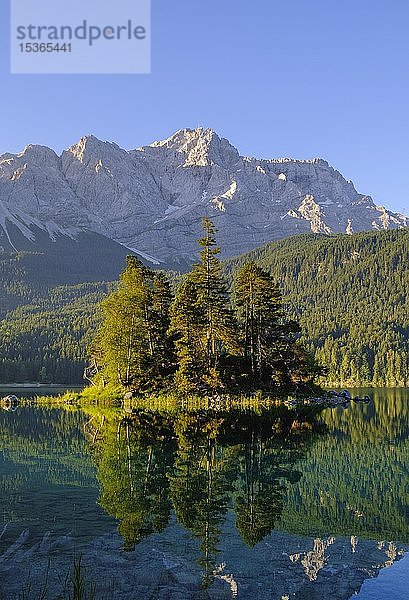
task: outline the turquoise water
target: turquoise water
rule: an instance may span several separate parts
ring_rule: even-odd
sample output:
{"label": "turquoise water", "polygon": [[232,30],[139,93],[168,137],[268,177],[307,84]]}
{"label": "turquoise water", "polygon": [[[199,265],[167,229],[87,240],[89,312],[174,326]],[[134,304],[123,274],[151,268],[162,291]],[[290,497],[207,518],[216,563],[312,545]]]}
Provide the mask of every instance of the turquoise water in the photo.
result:
{"label": "turquoise water", "polygon": [[409,390],[359,390],[374,397],[370,405],[353,403],[349,407],[297,414],[281,407],[248,411],[216,409],[210,412],[195,410],[150,411],[147,407],[130,412],[92,407],[83,410],[19,406],[15,412],[0,410],[0,598],[73,598],[73,573],[80,556],[85,598],[175,598],[346,599],[352,596],[367,600],[406,599],[409,580],[408,468]]}

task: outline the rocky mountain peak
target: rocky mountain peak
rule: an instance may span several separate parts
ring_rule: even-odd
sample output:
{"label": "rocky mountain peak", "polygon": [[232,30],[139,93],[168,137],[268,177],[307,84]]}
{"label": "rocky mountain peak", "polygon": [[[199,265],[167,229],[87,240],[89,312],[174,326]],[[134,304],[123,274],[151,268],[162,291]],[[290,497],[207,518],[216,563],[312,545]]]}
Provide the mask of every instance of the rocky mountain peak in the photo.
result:
{"label": "rocky mountain peak", "polygon": [[87,159],[96,155],[102,155],[109,154],[113,151],[120,150],[119,146],[113,142],[105,142],[92,135],[85,135],[78,142],[66,150],[63,154],[70,154],[80,162],[82,163],[87,160]]}
{"label": "rocky mountain peak", "polygon": [[200,127],[195,129],[181,129],[169,138],[163,141],[151,144],[151,148],[166,148],[184,155],[183,167],[202,167],[216,164],[227,168],[236,163],[239,159],[239,154],[236,148],[230,144],[230,142],[224,138],[219,137],[215,131],[209,128]]}
{"label": "rocky mountain peak", "polygon": [[26,163],[31,165],[29,166],[45,166],[58,163],[59,159],[58,155],[51,149],[43,145],[29,144],[20,152],[16,154],[8,153],[0,156],[0,168],[5,168],[23,164]]}
{"label": "rocky mountain peak", "polygon": [[116,151],[125,152],[124,150],[120,149],[118,145],[112,142],[101,141],[93,135],[88,135],[80,138],[78,142],[63,152],[62,156],[63,162],[74,158],[81,163],[86,163],[96,157],[99,159],[105,156],[109,156]]}

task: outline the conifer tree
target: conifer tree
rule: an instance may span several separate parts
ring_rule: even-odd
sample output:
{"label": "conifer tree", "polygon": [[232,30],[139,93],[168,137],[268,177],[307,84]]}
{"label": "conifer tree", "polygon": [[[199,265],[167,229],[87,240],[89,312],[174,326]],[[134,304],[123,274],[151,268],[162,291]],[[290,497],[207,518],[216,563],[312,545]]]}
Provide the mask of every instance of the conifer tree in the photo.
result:
{"label": "conifer tree", "polygon": [[170,333],[177,336],[176,346],[177,350],[178,368],[175,378],[175,382],[178,388],[187,391],[192,391],[201,385],[203,375],[206,371],[206,363],[205,350],[202,339],[202,335],[206,322],[203,308],[199,302],[196,284],[189,277],[179,286],[171,311],[171,320]]}
{"label": "conifer tree", "polygon": [[270,387],[275,384],[286,384],[311,378],[315,366],[309,362],[309,357],[301,347],[296,344],[295,335],[301,330],[294,320],[285,320],[282,305],[282,294],[270,274],[252,261],[245,264],[236,275],[235,284],[236,299],[242,331],[244,351],[244,369],[250,372],[250,383],[252,387]]}
{"label": "conifer tree", "polygon": [[252,377],[260,377],[268,355],[271,354],[272,346],[276,341],[282,315],[281,305],[282,301],[280,291],[268,273],[252,262],[248,262],[242,267],[236,276],[235,285],[237,304],[240,310],[244,332],[244,355],[250,366]]}
{"label": "conifer tree", "polygon": [[222,386],[221,373],[222,361],[227,351],[233,352],[237,351],[236,329],[233,315],[229,305],[229,299],[220,261],[218,257],[220,251],[215,242],[215,227],[209,219],[203,218],[204,237],[199,240],[199,245],[203,248],[200,254],[200,259],[177,292],[172,312],[171,330],[179,335],[178,346],[179,368],[176,380],[183,387],[202,385],[213,388]]}
{"label": "conifer tree", "polygon": [[160,378],[170,375],[174,372],[176,364],[176,360],[174,344],[174,338],[168,334],[170,323],[170,308],[173,301],[173,296],[170,283],[168,279],[164,273],[158,272],[153,275],[152,283],[153,285],[152,304],[150,314],[153,344],[153,350],[157,373],[155,374]]}

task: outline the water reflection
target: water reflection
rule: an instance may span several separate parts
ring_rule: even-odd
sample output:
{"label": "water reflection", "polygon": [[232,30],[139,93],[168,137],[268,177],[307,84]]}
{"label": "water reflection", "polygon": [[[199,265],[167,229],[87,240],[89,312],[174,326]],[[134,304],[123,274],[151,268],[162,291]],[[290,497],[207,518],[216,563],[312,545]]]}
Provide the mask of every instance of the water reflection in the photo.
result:
{"label": "water reflection", "polygon": [[[324,411],[320,417],[329,430],[327,436],[316,439],[311,451],[302,462],[303,477],[297,485],[289,489],[280,527],[303,535],[357,535],[372,539],[409,541],[409,476],[407,467],[409,459],[409,392],[398,390],[379,391],[374,390],[374,402],[367,405],[352,404],[348,410],[338,409]],[[302,518],[307,513],[308,519]]]}
{"label": "water reflection", "polygon": [[16,412],[10,413],[0,409],[0,505],[1,531],[6,528],[0,539],[0,553],[27,527],[33,540],[38,541],[47,532],[57,535],[72,534],[85,541],[106,530],[108,519],[96,504],[98,493],[95,483],[95,469],[83,431],[85,417],[81,412],[58,409],[20,406]]}
{"label": "water reflection", "polygon": [[283,407],[257,414],[232,410],[181,412],[175,415],[140,409],[124,416],[120,414],[106,418],[97,436],[92,434],[93,451],[101,490],[100,505],[119,521],[119,531],[123,537],[125,549],[132,550],[145,537],[154,532],[161,532],[168,524],[173,510],[179,523],[200,540],[200,555],[197,560],[203,569],[203,581],[207,585],[215,571],[222,528],[229,508],[236,514],[236,528],[245,542],[252,547],[272,531],[282,512],[288,487],[299,481],[302,474],[297,465],[317,436],[324,432],[323,424],[317,421],[317,414],[299,415]]}
{"label": "water reflection", "polygon": [[[140,406],[131,411],[93,406],[77,412],[73,406],[62,410],[21,407],[14,413],[0,412],[0,505],[3,521],[0,531],[0,590],[6,598],[18,598],[21,591],[9,592],[25,578],[34,560],[37,590],[42,590],[49,552],[54,560],[49,598],[62,597],[59,583],[79,546],[98,591],[96,597],[129,598],[139,597],[214,598],[332,598],[345,600],[361,588],[362,582],[400,559],[404,543],[409,542],[408,509],[409,407],[407,391],[374,392],[374,403],[301,415],[279,406],[254,410],[182,408],[163,409]],[[122,541],[111,532],[115,519]],[[9,553],[17,537],[19,541],[18,550]]]}
{"label": "water reflection", "polygon": [[118,520],[126,549],[132,549],[147,535],[165,530],[174,510],[177,520],[200,541],[200,554],[196,560],[202,568],[204,586],[211,582],[217,569],[220,542],[228,511],[233,511],[236,529],[247,546],[254,547],[275,529],[315,537],[320,548],[333,542],[323,541],[326,536],[361,536],[371,539],[409,541],[408,508],[408,476],[405,466],[408,456],[408,403],[396,394],[388,404],[375,394],[375,402],[369,405],[353,404],[349,410],[335,409],[313,414],[297,415],[294,411],[276,408],[258,413],[233,410],[178,412],[174,413],[136,409],[133,414],[120,415],[107,419],[93,449],[101,490],[100,505]]}

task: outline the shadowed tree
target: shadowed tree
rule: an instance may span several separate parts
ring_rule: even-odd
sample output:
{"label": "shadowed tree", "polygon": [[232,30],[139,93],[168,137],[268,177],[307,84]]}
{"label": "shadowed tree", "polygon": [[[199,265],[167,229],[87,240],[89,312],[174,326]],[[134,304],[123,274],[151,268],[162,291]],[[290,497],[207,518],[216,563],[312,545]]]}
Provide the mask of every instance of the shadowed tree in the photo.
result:
{"label": "shadowed tree", "polygon": [[250,387],[265,387],[270,388],[277,384],[289,384],[312,379],[317,373],[316,368],[306,352],[296,343],[296,336],[300,331],[299,325],[294,320],[286,320],[282,305],[282,295],[277,285],[271,275],[260,267],[253,261],[244,264],[235,277],[235,293],[238,310],[244,349],[244,372],[248,371]]}

